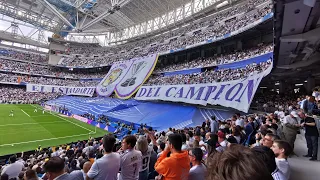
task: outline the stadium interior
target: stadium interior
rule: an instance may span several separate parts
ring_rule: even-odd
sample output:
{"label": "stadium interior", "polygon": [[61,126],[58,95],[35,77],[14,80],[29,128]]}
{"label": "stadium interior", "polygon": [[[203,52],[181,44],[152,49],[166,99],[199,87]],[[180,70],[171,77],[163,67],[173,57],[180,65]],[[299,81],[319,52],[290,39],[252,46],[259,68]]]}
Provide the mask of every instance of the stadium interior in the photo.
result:
{"label": "stadium interior", "polygon": [[166,179],[229,180],[236,179],[319,180],[320,154],[320,0],[0,0],[0,180],[21,180],[108,179],[133,180]]}

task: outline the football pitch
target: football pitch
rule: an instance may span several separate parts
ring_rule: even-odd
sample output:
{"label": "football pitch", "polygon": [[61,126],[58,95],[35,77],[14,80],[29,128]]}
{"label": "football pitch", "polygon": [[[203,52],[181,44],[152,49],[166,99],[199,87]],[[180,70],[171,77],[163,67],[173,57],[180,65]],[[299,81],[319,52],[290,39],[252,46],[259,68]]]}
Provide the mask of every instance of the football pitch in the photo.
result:
{"label": "football pitch", "polygon": [[[107,133],[107,131],[92,126],[74,119],[66,117],[62,117],[57,114],[46,112],[42,113],[42,107],[33,105],[16,105],[0,104],[0,156],[24,151],[35,150],[40,144],[43,148],[46,147],[55,146],[80,140],[86,140],[90,137],[100,137]],[[11,110],[15,111],[13,117],[9,116]],[[37,107],[38,111],[34,112]]]}

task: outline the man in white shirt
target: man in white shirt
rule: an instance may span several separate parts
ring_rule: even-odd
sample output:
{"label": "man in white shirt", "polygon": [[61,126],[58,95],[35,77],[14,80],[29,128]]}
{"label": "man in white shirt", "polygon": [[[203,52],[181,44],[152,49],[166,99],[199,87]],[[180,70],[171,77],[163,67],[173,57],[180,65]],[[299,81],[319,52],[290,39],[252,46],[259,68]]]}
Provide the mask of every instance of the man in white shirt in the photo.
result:
{"label": "man in white shirt", "polygon": [[120,175],[119,180],[138,180],[139,178],[139,173],[142,166],[142,155],[140,151],[134,150],[137,140],[135,136],[131,135],[124,137],[122,144],[121,150],[122,150],[120,157],[120,165],[121,171]]}
{"label": "man in white shirt", "polygon": [[118,153],[114,153],[113,150],[116,140],[113,135],[105,135],[103,138],[104,155],[102,158],[98,159],[95,161],[87,174],[87,180],[90,179],[94,179],[101,180],[105,179],[106,180],[117,180],[117,175],[119,171],[120,167],[120,156]]}
{"label": "man in white shirt", "polygon": [[227,147],[227,143],[228,144],[226,140],[225,134],[222,132],[220,131],[217,133],[218,137],[218,142],[220,146],[215,149],[219,152],[223,152]]}
{"label": "man in white shirt", "polygon": [[18,162],[16,156],[14,155],[12,156],[11,156],[9,160],[11,164],[5,167],[4,168],[1,173],[1,175],[6,174],[9,176],[9,179],[13,178],[17,178],[18,179],[19,174],[22,170],[24,166],[21,162]]}
{"label": "man in white shirt", "polygon": [[239,126],[243,128],[244,126],[244,118],[243,120],[240,116],[240,113],[235,113],[237,120],[236,118],[235,125],[238,126]]}
{"label": "man in white shirt", "polygon": [[88,157],[90,152],[90,151],[94,150],[93,143],[91,140],[89,143],[88,141],[88,146],[83,149],[82,152],[86,154]]}
{"label": "man in white shirt", "polygon": [[60,154],[59,147],[55,147],[55,152],[51,153],[51,157],[60,156]]}
{"label": "man in white shirt", "polygon": [[201,149],[199,148],[195,148],[191,150],[189,150],[189,157],[191,164],[192,162],[192,167],[189,171],[189,176],[188,180],[205,180],[206,171],[206,167],[202,162],[203,153]]}
{"label": "man in white shirt", "polygon": [[285,178],[285,180],[289,180],[290,178],[290,168],[288,160],[287,162],[287,158],[292,152],[292,148],[291,148],[289,143],[285,141],[277,140],[273,143],[273,144],[271,148],[273,151],[276,157],[275,159],[277,166],[277,167],[281,173],[282,173]]}

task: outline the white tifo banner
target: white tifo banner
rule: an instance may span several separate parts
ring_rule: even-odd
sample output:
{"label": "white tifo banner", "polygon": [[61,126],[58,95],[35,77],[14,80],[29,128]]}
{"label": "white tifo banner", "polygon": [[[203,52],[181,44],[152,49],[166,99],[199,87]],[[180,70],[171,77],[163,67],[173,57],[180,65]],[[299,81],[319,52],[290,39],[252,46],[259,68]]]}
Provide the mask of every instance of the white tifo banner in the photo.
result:
{"label": "white tifo banner", "polygon": [[209,104],[216,105],[218,104],[227,107],[231,107],[239,110],[244,112],[248,112],[251,103],[255,93],[263,77],[269,74],[272,68],[272,63],[269,68],[263,72],[259,73],[255,73],[251,76],[246,79],[237,80],[225,82],[202,84],[178,85],[151,86],[142,86],[136,94],[135,99],[140,100],[162,100],[176,102],[183,102],[191,104],[199,104],[204,105]]}
{"label": "white tifo banner", "polygon": [[132,64],[126,74],[123,78],[118,84],[115,89],[115,92],[118,97],[122,99],[126,99],[131,97],[138,89],[148,78],[151,74],[152,73],[157,62],[158,56],[157,54],[154,54],[143,57],[141,57],[132,59]]}
{"label": "white tifo banner", "polygon": [[26,87],[26,91],[29,92],[39,92],[58,93],[62,93],[68,95],[72,95],[87,96],[92,97],[94,93],[96,88],[94,87],[77,87],[59,86],[48,85],[34,84],[27,84]]}
{"label": "white tifo banner", "polygon": [[130,59],[129,61],[117,62],[114,63],[111,67],[109,71],[102,81],[97,85],[96,92],[101,96],[110,96],[113,92],[117,84],[121,81],[128,71],[128,70],[132,64],[132,62]]}

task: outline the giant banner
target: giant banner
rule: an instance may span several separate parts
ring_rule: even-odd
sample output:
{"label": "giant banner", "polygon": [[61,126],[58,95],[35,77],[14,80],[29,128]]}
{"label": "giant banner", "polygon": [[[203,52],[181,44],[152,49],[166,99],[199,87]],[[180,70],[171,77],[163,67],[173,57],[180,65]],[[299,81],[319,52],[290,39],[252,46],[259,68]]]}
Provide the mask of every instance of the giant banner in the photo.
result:
{"label": "giant banner", "polygon": [[27,84],[26,87],[26,91],[29,92],[45,92],[58,93],[62,93],[68,95],[72,95],[87,96],[92,97],[95,91],[95,87],[77,87],[59,86],[48,85],[34,84]]}
{"label": "giant banner", "polygon": [[121,81],[128,71],[128,70],[132,64],[132,62],[130,59],[129,61],[117,62],[114,63],[111,67],[109,71],[102,81],[99,83],[96,89],[97,94],[98,94],[101,96],[110,96],[113,92],[114,91],[117,84]]}
{"label": "giant banner", "polygon": [[158,56],[157,54],[153,54],[145,57],[141,57],[132,59],[132,64],[123,78],[117,85],[115,89],[116,96],[122,99],[126,99],[131,97],[139,88],[148,78],[150,76],[154,69],[157,61]]}
{"label": "giant banner", "polygon": [[272,64],[268,69],[261,73],[255,73],[251,76],[245,79],[224,82],[204,84],[177,85],[151,86],[142,86],[137,93],[135,99],[140,100],[161,100],[177,102],[183,102],[193,104],[199,104],[204,105],[209,104],[216,105],[218,104],[227,107],[231,107],[239,110],[244,112],[248,112],[251,103],[254,95],[263,77],[270,73],[272,68]]}

